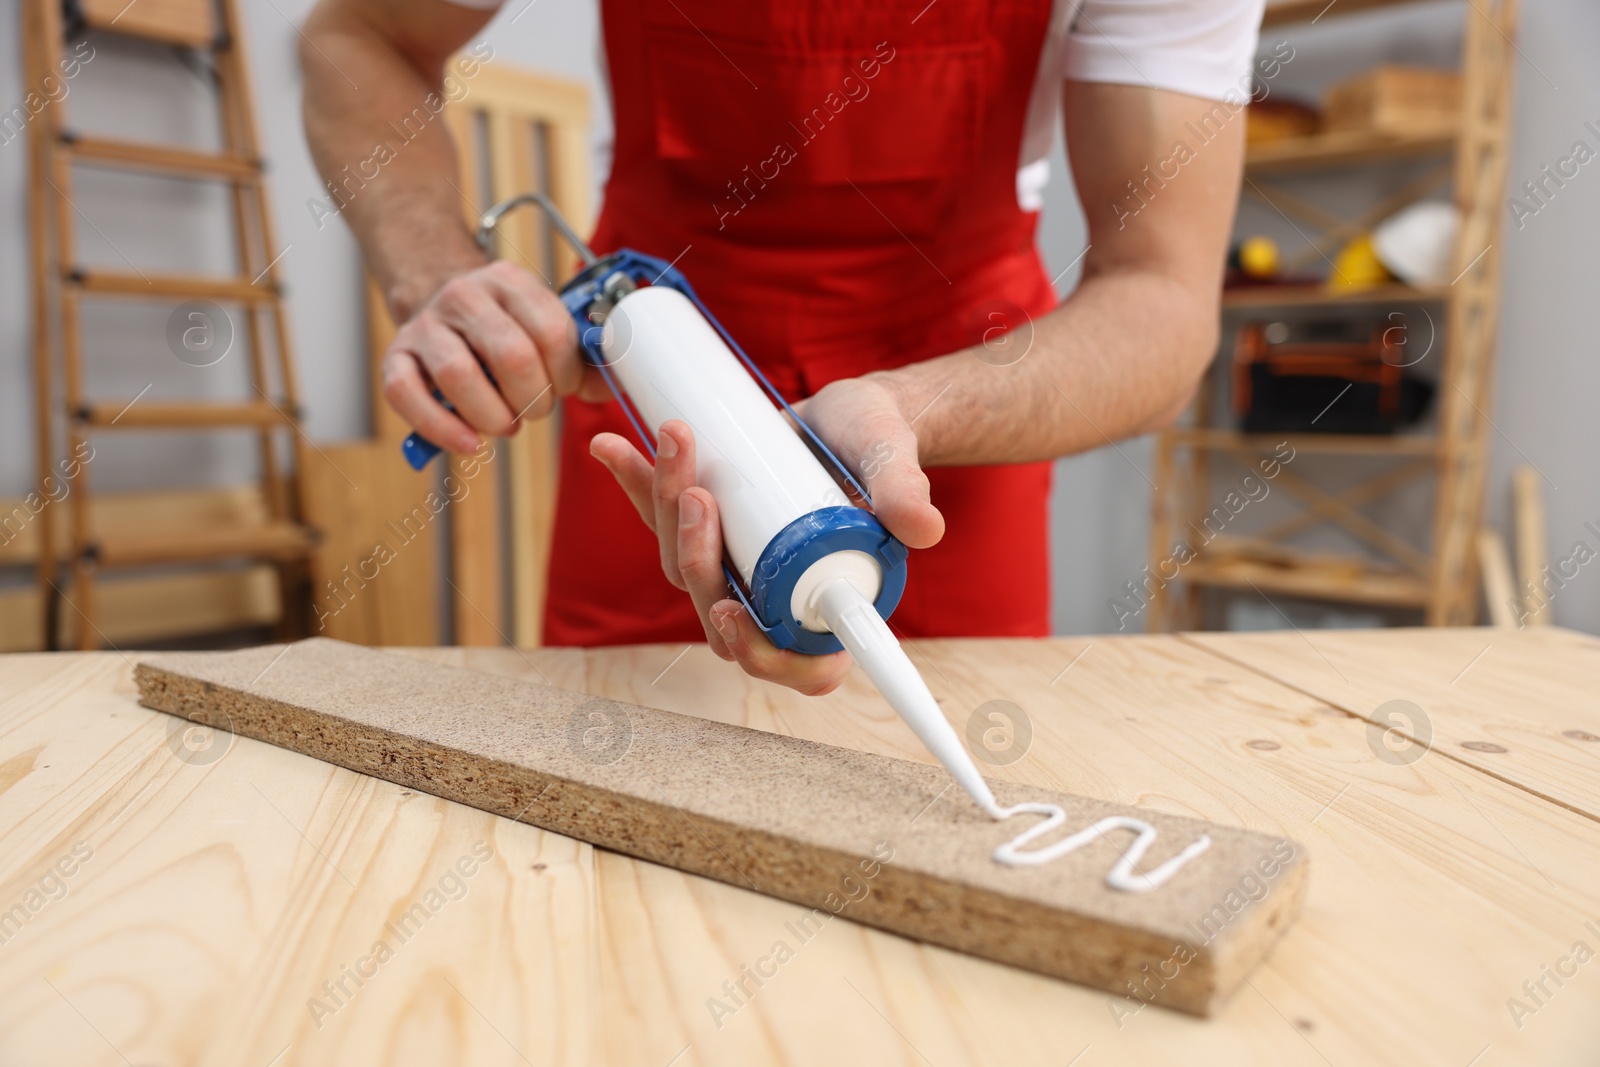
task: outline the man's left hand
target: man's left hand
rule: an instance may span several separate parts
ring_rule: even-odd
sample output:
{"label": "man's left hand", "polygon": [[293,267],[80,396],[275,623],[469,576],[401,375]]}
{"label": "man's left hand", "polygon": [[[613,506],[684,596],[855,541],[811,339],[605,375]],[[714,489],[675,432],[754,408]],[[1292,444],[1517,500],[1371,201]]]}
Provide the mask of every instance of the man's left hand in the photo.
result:
{"label": "man's left hand", "polygon": [[[847,652],[815,657],[773,647],[742,604],[731,597],[723,567],[723,546],[717,504],[706,489],[696,486],[695,439],[691,427],[679,420],[668,420],[658,431],[656,464],[652,465],[626,438],[608,433],[595,436],[590,451],[616,478],[648,526],[657,534],[663,570],[670,582],[691,595],[713,653],[736,662],[751,676],[783,684],[811,696],[830,692],[841,683],[851,664]],[[835,381],[794,408],[867,489],[876,515],[888,530],[910,548],[929,548],[944,534],[944,518],[929,500],[929,481],[918,463],[918,437],[889,388],[878,381],[863,378]]]}

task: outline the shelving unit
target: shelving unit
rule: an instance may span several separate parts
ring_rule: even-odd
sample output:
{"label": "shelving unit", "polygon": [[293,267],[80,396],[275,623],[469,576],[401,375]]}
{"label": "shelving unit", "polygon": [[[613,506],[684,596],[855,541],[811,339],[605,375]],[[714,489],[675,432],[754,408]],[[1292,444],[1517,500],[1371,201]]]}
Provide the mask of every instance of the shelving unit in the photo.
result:
{"label": "shelving unit", "polygon": [[[1441,347],[1436,428],[1430,432],[1388,436],[1245,434],[1215,422],[1216,367],[1201,386],[1187,424],[1162,433],[1157,441],[1146,612],[1148,628],[1158,631],[1200,626],[1205,589],[1231,589],[1419,611],[1427,625],[1462,625],[1476,621],[1478,580],[1473,547],[1481,509],[1489,430],[1488,411],[1498,304],[1500,207],[1504,194],[1516,0],[1463,0],[1462,109],[1457,130],[1424,129],[1404,136],[1342,131],[1252,147],[1247,154],[1244,193],[1321,231],[1308,257],[1328,257],[1349,238],[1449,182],[1462,220],[1452,258],[1451,283],[1433,288],[1394,284],[1361,290],[1332,290],[1317,286],[1241,288],[1223,294],[1224,311],[1366,311],[1421,307],[1439,315]],[[1243,536],[1203,526],[1218,502],[1210,498],[1218,455],[1248,466],[1286,441],[1298,453],[1391,462],[1382,472],[1334,493],[1285,466],[1272,483],[1301,505],[1301,511]],[[1426,162],[1433,156],[1441,161],[1355,219],[1344,219],[1269,184],[1269,178],[1403,161]],[[1423,478],[1432,481],[1432,537],[1424,550],[1371,520],[1361,508]],[[1262,26],[1304,25],[1417,0],[1289,0],[1268,5]],[[1329,523],[1363,545],[1366,554],[1337,555],[1306,551],[1288,542]],[[1182,542],[1195,551],[1192,559],[1174,568],[1173,549]]]}
{"label": "shelving unit", "polygon": [[1401,284],[1394,284],[1356,291],[1335,291],[1316,286],[1267,286],[1229,290],[1224,293],[1222,305],[1225,310],[1260,308],[1311,308],[1321,306],[1366,306],[1440,303],[1446,299],[1448,289],[1422,288]]}
{"label": "shelving unit", "polygon": [[1316,169],[1330,166],[1446,154],[1453,149],[1457,135],[1448,131],[1431,131],[1401,137],[1363,131],[1334,131],[1313,136],[1251,146],[1246,161],[1249,172],[1256,175]]}

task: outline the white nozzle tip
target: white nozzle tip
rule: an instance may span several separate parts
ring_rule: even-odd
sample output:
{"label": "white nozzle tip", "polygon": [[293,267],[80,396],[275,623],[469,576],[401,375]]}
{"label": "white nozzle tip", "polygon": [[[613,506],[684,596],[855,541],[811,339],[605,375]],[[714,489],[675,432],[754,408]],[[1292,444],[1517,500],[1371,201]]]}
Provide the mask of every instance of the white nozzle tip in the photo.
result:
{"label": "white nozzle tip", "polygon": [[849,581],[843,578],[821,585],[812,599],[817,611],[889,703],[936,758],[986,813],[998,819],[1001,812],[988,786],[913,664],[871,602]]}

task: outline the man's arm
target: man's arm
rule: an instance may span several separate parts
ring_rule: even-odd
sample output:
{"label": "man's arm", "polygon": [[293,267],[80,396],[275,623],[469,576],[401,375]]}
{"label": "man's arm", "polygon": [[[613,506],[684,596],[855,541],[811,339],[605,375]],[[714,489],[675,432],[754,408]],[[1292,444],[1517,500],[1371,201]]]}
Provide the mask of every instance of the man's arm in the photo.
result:
{"label": "man's arm", "polygon": [[[1076,188],[1087,219],[1089,247],[1081,283],[1065,303],[1033,324],[1032,347],[1020,362],[996,367],[973,348],[870,377],[888,388],[906,420],[914,419],[920,461],[928,466],[1030,461],[1057,458],[1160,427],[1181,414],[1217,344],[1221,280],[1242,170],[1244,116],[1210,100],[1148,87],[1068,81],[1064,94],[1064,121]],[[1213,111],[1233,116],[1203,145],[1186,125]]]}
{"label": "man's arm", "polygon": [[[465,224],[454,146],[437,106],[446,60],[484,26],[493,13],[431,0],[321,0],[304,24],[300,53],[305,76],[304,119],[312,153],[324,178],[338,186],[342,215],[354,232],[399,329],[383,363],[385,397],[397,411],[428,438],[455,452],[474,452],[481,433],[509,435],[521,416],[541,417],[553,410],[556,398],[577,392],[585,380],[571,320],[553,293],[525,271],[505,263],[488,264]],[[340,184],[382,144],[390,150],[373,175],[369,164],[348,188]],[[453,414],[431,396],[438,387],[458,410]]]}
{"label": "man's arm", "polygon": [[401,323],[450,275],[484,265],[485,259],[466,230],[460,198],[456,190],[457,162],[452,138],[441,120],[430,121],[406,144],[397,146],[394,130],[431,93],[441,93],[445,61],[484,26],[492,12],[459,7],[434,0],[411,0],[383,5],[374,0],[323,0],[305,21],[300,49],[304,78],[304,122],[312,154],[324,179],[338,183],[343,169],[369,157],[378,143],[394,147],[396,156],[361,187],[340,191],[349,198],[341,214],[362,245],[368,266]]}
{"label": "man's arm", "polygon": [[[994,367],[973,348],[890,371],[832,383],[796,407],[808,423],[862,479],[886,528],[911,548],[930,547],[944,535],[944,518],[931,503],[924,466],[1021,462],[1057,458],[1158,427],[1180,414],[1216,345],[1220,283],[1242,167],[1244,118],[1237,111],[1205,145],[1197,145],[1184,125],[1212,112],[1212,101],[1154,88],[1068,81],[1065,93],[1065,122],[1076,184],[1088,220],[1090,249],[1082,282],[1069,300],[1034,324],[1033,346],[1019,362]],[[728,598],[716,501],[695,484],[693,433],[684,423],[668,422],[654,466],[617,434],[601,434],[590,445],[658,536],[664,572],[695,601],[713,651],[753,675],[814,694],[835,689],[850,668],[847,655],[806,656],[772,647],[742,604]],[[1157,169],[1183,140],[1192,152],[1176,173]],[[1147,165],[1165,184],[1150,183],[1143,202],[1129,198],[1128,183],[1143,183]]]}

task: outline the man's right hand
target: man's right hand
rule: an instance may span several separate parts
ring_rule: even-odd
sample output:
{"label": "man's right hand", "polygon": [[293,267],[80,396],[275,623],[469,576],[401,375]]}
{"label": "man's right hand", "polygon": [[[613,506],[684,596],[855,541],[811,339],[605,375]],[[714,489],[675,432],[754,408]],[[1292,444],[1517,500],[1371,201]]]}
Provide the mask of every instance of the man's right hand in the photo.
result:
{"label": "man's right hand", "polygon": [[[599,400],[608,394],[598,372],[584,363],[578,353],[576,325],[557,296],[531,273],[504,260],[451,276],[398,330],[383,359],[383,395],[395,410],[427,439],[447,450],[465,454],[477,451],[483,435],[509,437],[524,417],[541,418],[553,412],[557,399],[576,394]],[[436,388],[455,409],[454,413],[432,394]]]}

